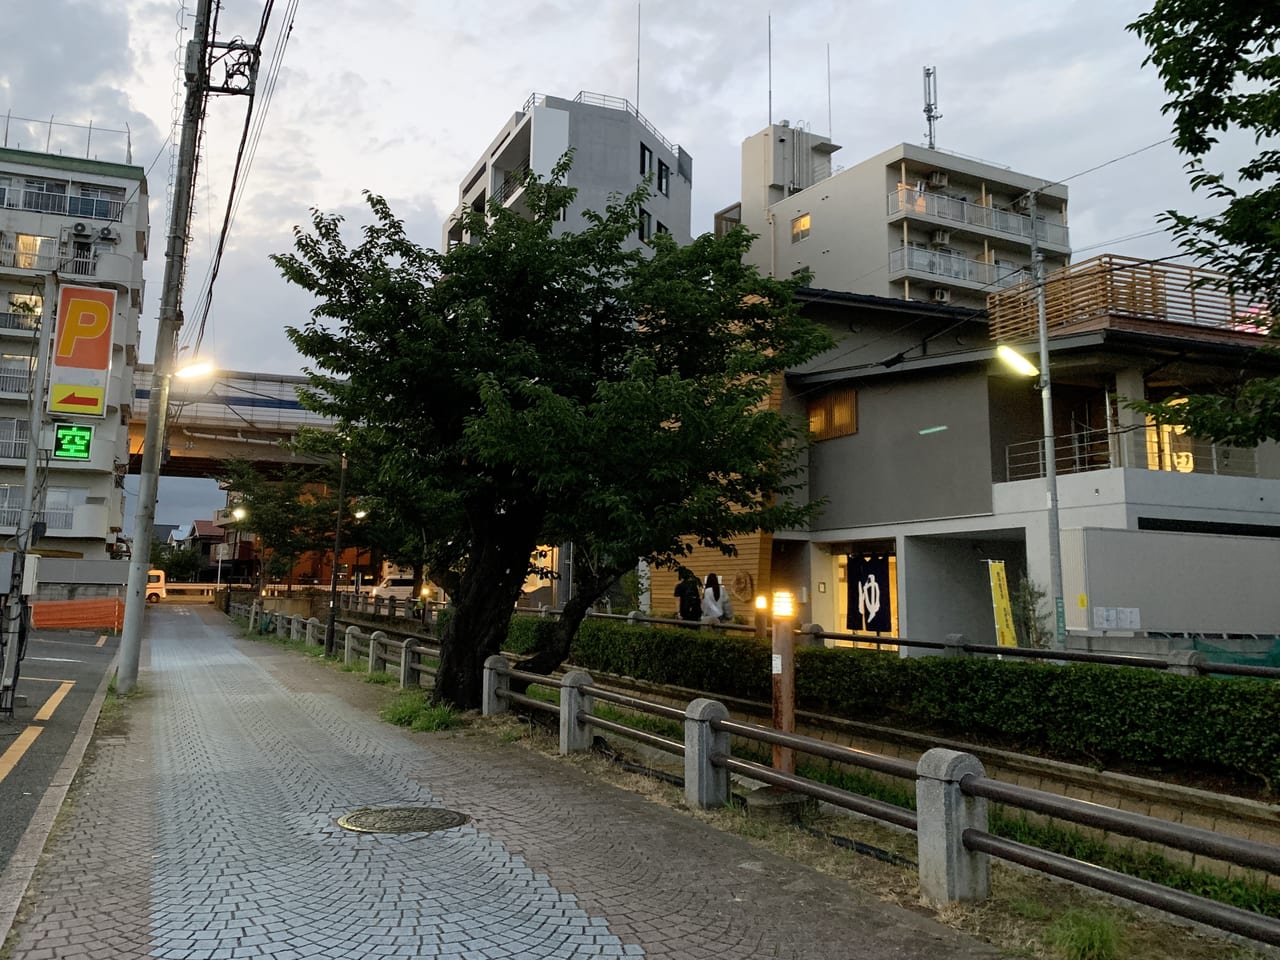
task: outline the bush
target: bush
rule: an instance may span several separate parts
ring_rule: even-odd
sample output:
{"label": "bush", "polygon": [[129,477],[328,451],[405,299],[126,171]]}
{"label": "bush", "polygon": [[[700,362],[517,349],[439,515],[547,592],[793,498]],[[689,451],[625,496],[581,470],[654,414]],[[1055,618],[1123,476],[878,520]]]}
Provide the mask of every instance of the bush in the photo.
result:
{"label": "bush", "polygon": [[[896,653],[845,649],[803,648],[796,653],[796,695],[799,708],[850,720],[892,725],[977,741],[992,742],[1073,762],[1213,772],[1262,780],[1269,788],[1280,781],[1280,688],[1269,681],[1178,676],[1150,670],[1087,664],[1056,665],[966,657],[900,658]],[[673,627],[629,625],[617,621],[587,620],[581,625],[570,659],[578,667],[656,683],[683,686],[713,695],[768,702],[771,695],[770,648],[755,638]],[[508,648],[512,653],[529,653],[555,624],[547,618],[517,617],[512,620]]]}

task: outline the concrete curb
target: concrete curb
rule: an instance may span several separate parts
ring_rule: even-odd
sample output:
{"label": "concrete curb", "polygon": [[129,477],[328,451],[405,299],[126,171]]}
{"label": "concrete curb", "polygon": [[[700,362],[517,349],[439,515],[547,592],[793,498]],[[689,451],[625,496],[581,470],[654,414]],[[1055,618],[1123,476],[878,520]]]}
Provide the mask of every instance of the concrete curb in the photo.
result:
{"label": "concrete curb", "polygon": [[54,775],[16,849],[7,869],[0,877],[0,946],[12,931],[15,917],[24,897],[55,821],[86,752],[110,684],[115,675],[119,657],[118,651],[108,666],[98,688],[84,714],[75,736],[62,763]]}

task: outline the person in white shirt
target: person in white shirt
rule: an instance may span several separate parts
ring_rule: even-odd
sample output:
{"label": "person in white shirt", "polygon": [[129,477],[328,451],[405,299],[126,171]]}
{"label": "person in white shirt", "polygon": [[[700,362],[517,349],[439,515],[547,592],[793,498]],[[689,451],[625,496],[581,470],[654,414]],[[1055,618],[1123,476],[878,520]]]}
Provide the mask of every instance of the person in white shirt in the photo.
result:
{"label": "person in white shirt", "polygon": [[710,573],[706,578],[702,598],[702,622],[717,622],[723,619],[725,615],[725,601],[727,597],[725,589],[721,586],[716,574]]}

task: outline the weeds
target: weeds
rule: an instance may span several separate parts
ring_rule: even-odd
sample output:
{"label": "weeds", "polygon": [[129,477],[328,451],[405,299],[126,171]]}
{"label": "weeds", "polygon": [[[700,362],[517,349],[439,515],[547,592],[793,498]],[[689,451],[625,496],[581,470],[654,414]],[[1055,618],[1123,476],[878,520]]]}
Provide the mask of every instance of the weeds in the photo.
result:
{"label": "weeds", "polygon": [[1115,917],[1104,911],[1079,908],[1071,908],[1050,923],[1045,933],[1045,942],[1057,951],[1066,960],[1113,960],[1121,956],[1123,941],[1120,926]]}
{"label": "weeds", "polygon": [[403,691],[381,709],[380,716],[386,722],[421,732],[429,732],[449,729],[462,725],[462,718],[451,708],[444,705],[433,705],[428,703],[423,693],[418,691]]}

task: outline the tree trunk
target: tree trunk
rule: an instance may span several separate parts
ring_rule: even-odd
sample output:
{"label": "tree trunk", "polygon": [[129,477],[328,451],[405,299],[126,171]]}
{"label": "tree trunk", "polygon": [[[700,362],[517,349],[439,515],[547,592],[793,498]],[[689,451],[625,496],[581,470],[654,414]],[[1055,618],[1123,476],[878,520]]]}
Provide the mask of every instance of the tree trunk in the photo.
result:
{"label": "tree trunk", "polygon": [[459,710],[478,709],[481,705],[484,660],[500,651],[506,638],[510,621],[528,571],[529,558],[536,547],[536,535],[541,522],[541,512],[535,509],[522,508],[510,511],[472,541],[479,545],[459,583],[459,590],[441,637],[441,657],[432,698],[432,702],[448,704]]}
{"label": "tree trunk", "polygon": [[563,664],[569,657],[573,640],[581,624],[596,601],[608,591],[632,566],[620,568],[606,567],[594,576],[580,580],[576,591],[565,603],[548,645],[540,648],[529,658],[522,662],[521,669],[530,673],[548,674]]}

